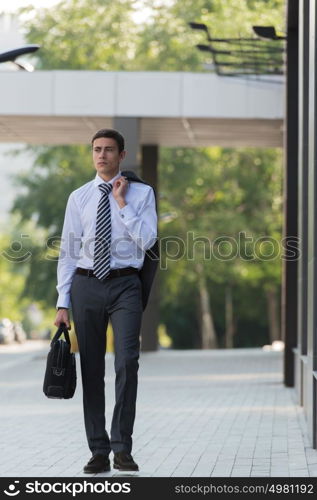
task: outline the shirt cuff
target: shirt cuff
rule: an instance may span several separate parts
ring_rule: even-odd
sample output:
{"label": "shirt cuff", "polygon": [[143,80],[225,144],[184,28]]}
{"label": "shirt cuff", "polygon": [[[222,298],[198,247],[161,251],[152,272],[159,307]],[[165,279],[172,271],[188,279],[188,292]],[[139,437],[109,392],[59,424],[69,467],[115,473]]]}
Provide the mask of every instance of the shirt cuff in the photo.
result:
{"label": "shirt cuff", "polygon": [[136,216],[136,214],[132,207],[128,204],[123,207],[124,208],[119,209],[119,215],[123,222],[126,222]]}
{"label": "shirt cuff", "polygon": [[70,294],[60,294],[57,301],[56,308],[62,307],[63,308],[69,308],[70,306]]}

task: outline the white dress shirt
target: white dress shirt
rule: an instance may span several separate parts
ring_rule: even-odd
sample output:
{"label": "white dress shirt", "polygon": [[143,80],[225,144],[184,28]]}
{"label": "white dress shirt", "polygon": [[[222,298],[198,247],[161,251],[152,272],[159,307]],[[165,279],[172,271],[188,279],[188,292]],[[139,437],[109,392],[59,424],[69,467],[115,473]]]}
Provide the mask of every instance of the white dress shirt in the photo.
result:
{"label": "white dress shirt", "polygon": [[[102,194],[97,185],[105,181],[97,174],[95,179],[85,184],[71,193],[68,200],[66,208],[57,271],[57,284],[58,298],[56,307],[70,307],[70,289],[73,277],[77,267],[93,269],[95,232],[98,203]],[[111,246],[110,269],[130,267],[141,268],[144,260],[145,251],[153,245],[157,237],[157,218],[154,193],[150,186],[137,182],[130,182],[125,197],[126,205],[121,209],[111,193],[109,195],[111,211]],[[108,182],[112,183],[121,176],[121,171]]]}

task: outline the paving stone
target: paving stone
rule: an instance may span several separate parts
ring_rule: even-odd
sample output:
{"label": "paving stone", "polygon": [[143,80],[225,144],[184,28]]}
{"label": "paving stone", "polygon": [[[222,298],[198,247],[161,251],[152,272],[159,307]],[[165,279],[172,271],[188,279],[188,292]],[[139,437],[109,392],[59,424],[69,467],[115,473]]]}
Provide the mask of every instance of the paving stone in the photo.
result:
{"label": "paving stone", "polygon": [[[137,412],[133,438],[133,454],[140,467],[140,471],[131,475],[145,477],[300,477],[317,476],[317,451],[310,447],[303,408],[297,405],[293,389],[287,388],[282,384],[283,352],[268,352],[258,348],[209,351],[183,351],[163,350],[153,353],[141,353],[140,360]],[[2,433],[0,448],[0,470],[2,476],[15,477],[121,477],[122,473],[115,470],[97,475],[85,475],[82,470],[91,455],[86,443],[82,407],[82,397],[79,358],[77,353],[78,379],[76,393],[71,400],[49,400],[43,395],[42,387],[48,344],[38,346],[33,352],[28,343],[28,350],[9,352],[3,345],[0,350],[0,399],[2,403],[1,423],[6,432]],[[114,402],[114,383],[113,354],[106,354],[106,423],[109,430]]]}

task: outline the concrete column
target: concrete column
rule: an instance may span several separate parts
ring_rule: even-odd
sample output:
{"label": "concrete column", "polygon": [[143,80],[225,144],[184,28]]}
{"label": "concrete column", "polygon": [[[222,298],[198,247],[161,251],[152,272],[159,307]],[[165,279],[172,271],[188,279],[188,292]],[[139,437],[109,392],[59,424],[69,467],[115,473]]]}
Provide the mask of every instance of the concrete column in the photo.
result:
{"label": "concrete column", "polygon": [[122,170],[132,170],[138,175],[140,175],[141,156],[140,151],[140,127],[139,125],[140,119],[135,117],[115,117],[113,120],[113,128],[117,130],[124,136],[125,140],[125,148],[127,151],[127,155],[122,164]]}
{"label": "concrete column", "polygon": [[[159,266],[153,283],[148,304],[143,316],[142,329],[141,333],[142,337],[142,343],[141,345],[142,351],[155,351],[158,347],[158,336],[159,314]],[[152,186],[158,195],[158,145],[144,145],[142,148],[142,167],[141,174],[142,178]],[[157,203],[158,205],[158,197],[156,197]]]}
{"label": "concrete column", "polygon": [[316,306],[317,292],[317,266],[316,262],[317,240],[316,212],[317,208],[317,185],[316,162],[317,158],[316,141],[316,113],[317,109],[316,88],[317,84],[316,73],[316,34],[317,22],[316,20],[317,12],[315,0],[309,0],[310,7],[309,18],[310,22],[309,29],[309,86],[308,101],[309,105],[308,118],[308,257],[308,273],[307,328],[307,367],[305,391],[305,412],[307,417],[308,431],[314,448],[317,448],[317,414],[316,395],[317,387],[316,378],[317,356],[316,350],[317,346],[316,334],[317,322]]}
{"label": "concrete column", "polygon": [[307,294],[308,273],[307,271],[308,215],[308,121],[309,103],[308,99],[309,83],[309,3],[304,0],[299,0],[299,52],[298,56],[299,62],[299,118],[298,169],[298,231],[300,255],[298,262],[298,332],[297,347],[295,350],[295,384],[298,404],[306,406],[305,397],[305,384],[307,376]]}
{"label": "concrete column", "polygon": [[[285,160],[284,191],[284,214],[283,237],[297,238],[298,234],[298,0],[288,0],[287,52],[286,106]],[[297,345],[297,274],[298,266],[297,255],[295,259],[282,259],[282,308],[281,315],[282,337],[285,343],[284,362],[284,384],[289,387],[294,387],[294,350]]]}

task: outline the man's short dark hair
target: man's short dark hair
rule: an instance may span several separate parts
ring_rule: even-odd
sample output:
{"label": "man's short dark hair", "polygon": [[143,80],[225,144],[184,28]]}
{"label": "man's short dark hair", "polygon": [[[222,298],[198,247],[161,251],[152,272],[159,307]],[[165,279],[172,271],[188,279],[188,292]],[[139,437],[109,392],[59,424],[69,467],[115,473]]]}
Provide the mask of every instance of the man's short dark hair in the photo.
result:
{"label": "man's short dark hair", "polygon": [[95,139],[106,137],[104,138],[111,138],[115,140],[118,146],[119,153],[121,153],[124,149],[125,144],[124,143],[124,138],[117,130],[111,129],[101,129],[95,133],[91,141],[92,146],[93,144]]}

